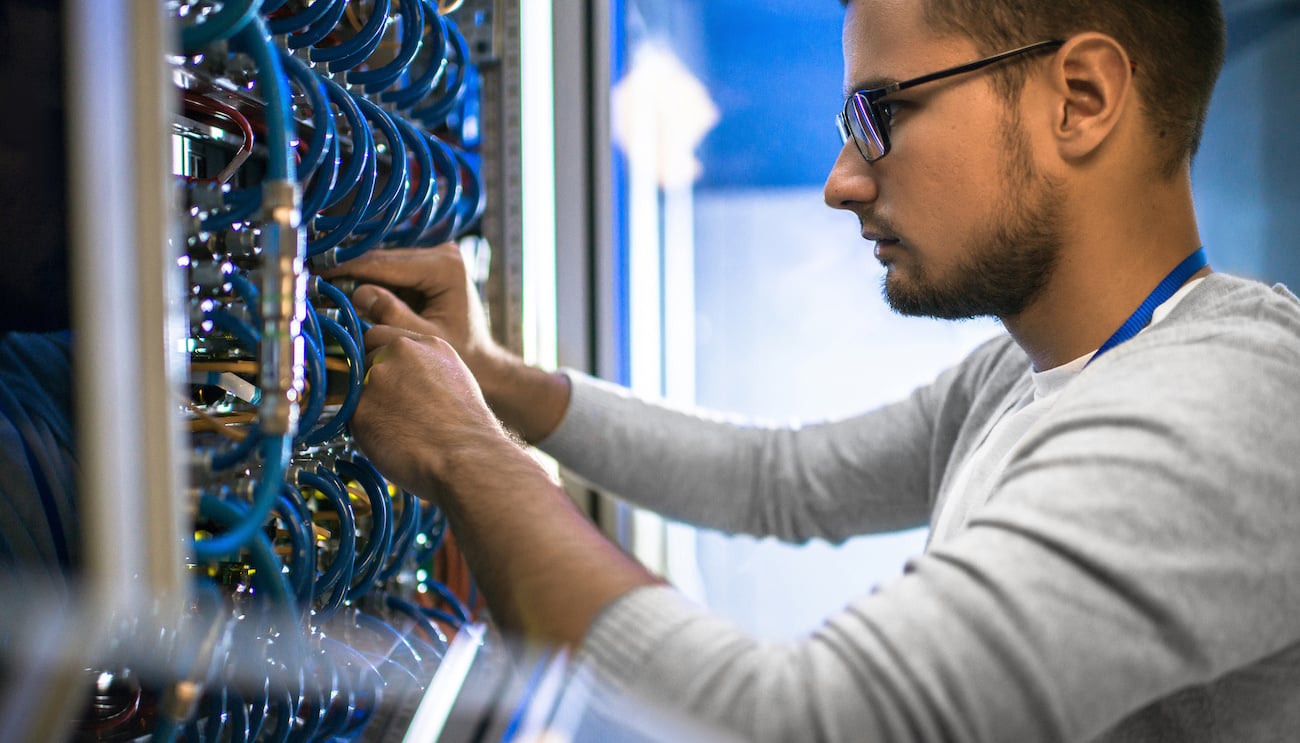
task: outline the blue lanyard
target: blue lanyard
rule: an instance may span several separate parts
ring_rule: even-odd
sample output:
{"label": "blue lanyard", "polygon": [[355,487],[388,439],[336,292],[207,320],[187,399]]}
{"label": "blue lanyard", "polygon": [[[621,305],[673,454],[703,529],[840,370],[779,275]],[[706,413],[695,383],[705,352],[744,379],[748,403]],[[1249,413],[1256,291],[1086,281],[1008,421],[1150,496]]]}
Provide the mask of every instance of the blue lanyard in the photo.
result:
{"label": "blue lanyard", "polygon": [[1203,246],[1182,261],[1151,293],[1125,322],[1094,354],[1088,362],[1089,365],[1104,353],[1137,335],[1140,331],[1150,324],[1155,309],[1173,296],[1191,276],[1209,264]]}

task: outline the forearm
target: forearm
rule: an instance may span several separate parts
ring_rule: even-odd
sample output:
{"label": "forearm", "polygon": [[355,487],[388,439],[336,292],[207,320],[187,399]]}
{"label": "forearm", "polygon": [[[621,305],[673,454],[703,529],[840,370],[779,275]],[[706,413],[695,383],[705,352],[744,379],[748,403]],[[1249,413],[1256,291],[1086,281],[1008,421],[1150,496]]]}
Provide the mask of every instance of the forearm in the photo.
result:
{"label": "forearm", "polygon": [[489,358],[473,366],[476,377],[493,412],[512,430],[529,443],[535,443],[545,438],[559,425],[567,410],[570,396],[570,384],[567,377],[557,372],[548,372],[525,364],[519,359],[498,350]]}
{"label": "forearm", "polygon": [[504,438],[480,446],[468,447],[452,456],[439,485],[438,499],[499,626],[509,633],[549,643],[579,644],[596,615],[613,600],[636,587],[660,581],[605,539],[575,507],[566,494],[526,452]]}

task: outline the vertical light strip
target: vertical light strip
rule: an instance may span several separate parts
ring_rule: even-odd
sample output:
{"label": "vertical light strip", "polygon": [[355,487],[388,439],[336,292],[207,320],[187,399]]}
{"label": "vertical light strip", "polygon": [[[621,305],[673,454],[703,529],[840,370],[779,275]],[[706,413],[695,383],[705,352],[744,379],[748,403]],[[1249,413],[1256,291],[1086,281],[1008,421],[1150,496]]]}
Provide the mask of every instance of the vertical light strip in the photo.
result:
{"label": "vertical light strip", "polygon": [[522,235],[524,268],[523,281],[523,354],[528,362],[550,368],[557,366],[556,222],[555,163],[554,59],[552,11],[552,0],[530,0],[520,3],[522,172],[521,209],[523,226]]}

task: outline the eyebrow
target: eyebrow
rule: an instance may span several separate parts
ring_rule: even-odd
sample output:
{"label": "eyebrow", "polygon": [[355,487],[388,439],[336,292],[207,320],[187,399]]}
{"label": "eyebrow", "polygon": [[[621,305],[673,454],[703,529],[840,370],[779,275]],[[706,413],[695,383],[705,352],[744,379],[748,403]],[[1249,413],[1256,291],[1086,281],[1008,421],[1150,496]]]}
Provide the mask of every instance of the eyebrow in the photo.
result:
{"label": "eyebrow", "polygon": [[856,82],[853,86],[844,89],[843,94],[845,99],[857,91],[883,88],[898,82],[897,78],[884,77],[876,77]]}

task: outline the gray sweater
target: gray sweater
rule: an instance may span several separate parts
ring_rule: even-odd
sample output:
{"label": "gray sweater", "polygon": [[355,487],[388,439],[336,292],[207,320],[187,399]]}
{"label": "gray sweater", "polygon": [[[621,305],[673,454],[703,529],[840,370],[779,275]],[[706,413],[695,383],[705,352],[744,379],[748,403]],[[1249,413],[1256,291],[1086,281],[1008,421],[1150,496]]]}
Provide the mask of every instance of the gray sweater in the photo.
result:
{"label": "gray sweater", "polygon": [[[1197,286],[1164,321],[1098,359],[1067,386],[1046,418],[1028,432],[985,503],[974,509],[960,531],[909,564],[902,576],[861,596],[800,642],[758,641],[664,587],[642,588],[616,601],[598,617],[584,642],[584,654],[599,671],[631,692],[679,707],[755,741],[1154,741],[1246,743],[1300,739],[1300,301],[1284,290],[1216,273]],[[993,340],[904,401],[852,418],[802,427],[768,428],[693,411],[674,411],[576,373],[568,416],[542,447],[579,475],[633,502],[690,524],[791,540],[831,539],[926,524],[952,494],[944,489],[991,419],[1026,389],[1029,365],[1024,353],[1006,337]]]}

